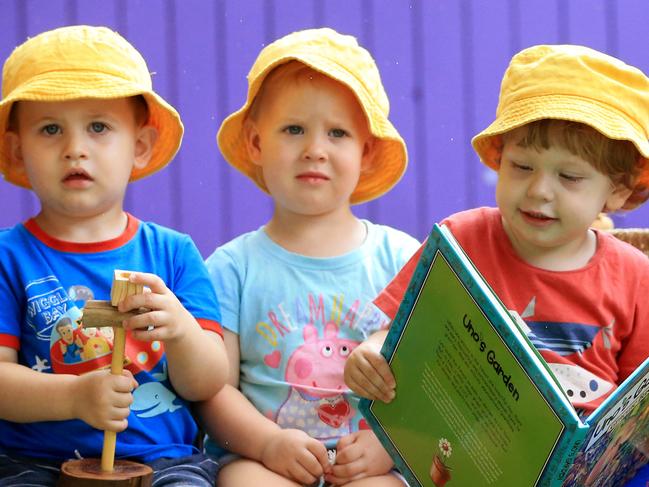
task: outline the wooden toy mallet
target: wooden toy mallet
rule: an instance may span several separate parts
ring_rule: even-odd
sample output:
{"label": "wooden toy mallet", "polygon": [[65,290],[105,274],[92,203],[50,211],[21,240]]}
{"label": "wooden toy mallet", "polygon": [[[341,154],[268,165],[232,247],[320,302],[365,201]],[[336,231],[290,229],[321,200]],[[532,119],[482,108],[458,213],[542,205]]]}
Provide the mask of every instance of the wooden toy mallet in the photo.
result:
{"label": "wooden toy mallet", "polygon": [[[129,282],[130,271],[114,270],[110,301],[90,300],[86,302],[83,311],[82,322],[84,328],[93,328],[112,327],[114,331],[113,350],[111,364],[111,374],[116,375],[121,375],[123,370],[126,334],[122,324],[123,320],[141,313],[141,311],[118,312],[117,306],[126,296],[143,293],[143,285]],[[97,462],[92,460],[75,460],[64,463],[62,467],[62,475],[58,485],[79,485],[71,479],[82,479],[87,485],[88,479],[127,480],[129,485],[150,485],[152,469],[148,466],[122,460],[115,467],[116,432],[106,430],[104,436],[101,463],[101,470],[99,471]],[[141,477],[141,482],[133,483],[134,477]],[[64,478],[71,480],[65,482]]]}

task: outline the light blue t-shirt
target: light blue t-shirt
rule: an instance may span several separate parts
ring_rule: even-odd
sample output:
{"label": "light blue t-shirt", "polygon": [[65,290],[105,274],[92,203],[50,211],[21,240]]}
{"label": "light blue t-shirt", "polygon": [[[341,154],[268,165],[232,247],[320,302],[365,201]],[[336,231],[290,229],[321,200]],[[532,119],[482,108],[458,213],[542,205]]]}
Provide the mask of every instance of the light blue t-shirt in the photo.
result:
{"label": "light blue t-shirt", "polygon": [[358,249],[341,256],[330,258],[313,258],[289,252],[273,242],[262,228],[240,236],[216,250],[207,260],[207,266],[221,306],[222,326],[240,336],[240,389],[259,411],[285,428],[297,428],[322,441],[328,446],[335,446],[338,439],[366,426],[357,406],[358,398],[352,395],[343,380],[344,364],[350,352],[372,333],[387,326],[389,320],[371,302],[420,245],[417,240],[398,230],[364,221],[368,231],[366,240]]}

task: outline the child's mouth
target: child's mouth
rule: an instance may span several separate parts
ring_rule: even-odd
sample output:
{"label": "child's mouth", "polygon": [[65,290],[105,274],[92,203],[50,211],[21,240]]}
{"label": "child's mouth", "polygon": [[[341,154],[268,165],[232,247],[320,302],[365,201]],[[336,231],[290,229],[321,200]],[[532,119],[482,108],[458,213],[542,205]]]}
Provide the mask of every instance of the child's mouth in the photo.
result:
{"label": "child's mouth", "polygon": [[64,181],[83,180],[90,180],[90,178],[88,176],[80,174],[76,174],[68,176],[67,176]]}
{"label": "child's mouth", "polygon": [[308,172],[302,173],[297,176],[297,179],[306,182],[313,184],[316,183],[321,183],[330,179],[324,174],[319,172],[311,171]]}
{"label": "child's mouth", "polygon": [[65,176],[62,183],[69,184],[81,184],[86,182],[90,182],[93,180],[85,171],[81,170],[72,171]]}
{"label": "child's mouth", "polygon": [[551,217],[539,212],[531,211],[527,211],[521,210],[521,213],[526,221],[536,224],[548,224],[557,220],[557,218]]}

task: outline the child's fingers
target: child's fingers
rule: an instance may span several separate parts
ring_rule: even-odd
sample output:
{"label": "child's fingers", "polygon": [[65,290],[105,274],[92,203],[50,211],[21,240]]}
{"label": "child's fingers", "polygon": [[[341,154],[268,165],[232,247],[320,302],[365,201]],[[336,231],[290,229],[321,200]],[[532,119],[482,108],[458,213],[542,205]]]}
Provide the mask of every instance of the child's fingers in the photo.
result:
{"label": "child's fingers", "polygon": [[362,397],[372,400],[381,400],[384,394],[379,388],[373,385],[371,381],[359,371],[351,372],[346,376],[345,381],[347,385],[353,392]]}
{"label": "child's fingers", "polygon": [[122,373],[122,377],[123,376],[127,377],[130,381],[131,392],[140,385],[138,384],[137,380],[134,377],[132,373],[127,369],[123,369]]}
{"label": "child's fingers", "polygon": [[345,373],[345,382],[353,391],[362,396],[374,400],[381,400],[385,402],[390,402],[394,397],[394,390],[387,385],[380,373],[373,368],[372,365],[363,358],[361,358],[357,367],[346,368]]}
{"label": "child's fingers", "polygon": [[[338,440],[336,447],[337,453],[339,453],[346,449],[349,446],[355,442],[356,440],[357,434],[353,433],[345,436],[344,436]],[[336,457],[338,460],[338,455]]]}
{"label": "child's fingers", "polygon": [[365,386],[379,391],[378,395],[381,400],[385,402],[389,402],[395,397],[395,380],[387,362],[383,356],[379,354],[369,354],[363,357],[368,363],[364,367],[366,380],[370,384]]}
{"label": "child's fingers", "polygon": [[166,311],[161,310],[157,310],[141,314],[123,321],[123,325],[125,329],[130,331],[132,337],[137,340],[144,341],[153,341],[158,340],[165,341],[177,336],[177,331],[173,328],[171,320],[173,320],[172,315]]}
{"label": "child's fingers", "polygon": [[307,449],[301,450],[289,467],[288,470],[291,476],[302,484],[309,485],[316,481],[323,474],[322,467],[318,460],[309,449],[307,444]]}
{"label": "child's fingers", "polygon": [[390,368],[386,360],[383,355],[377,354],[367,354],[365,357],[371,366],[374,371],[381,377],[382,383],[391,389],[393,389],[396,387],[396,383],[394,377]]}
{"label": "child's fingers", "polygon": [[169,306],[169,297],[164,294],[159,294],[152,292],[143,292],[145,293],[130,295],[123,299],[118,305],[118,311],[125,312],[132,310],[137,310],[141,308],[152,310],[164,309]]}
{"label": "child's fingers", "polygon": [[115,411],[112,415],[122,419],[128,416],[130,411],[130,407],[134,400],[132,394],[122,394],[115,396],[112,402],[112,406]]}
{"label": "child's fingers", "polygon": [[133,401],[132,395],[122,395],[115,398],[112,405],[106,412],[106,416],[109,420],[116,421],[122,421],[128,418],[130,411],[130,407]]}
{"label": "child's fingers", "polygon": [[325,476],[325,480],[328,482],[339,485],[343,485],[366,476],[367,476],[367,466],[362,457],[363,453],[358,451],[352,452],[352,450],[356,450],[357,446],[355,445],[348,449],[346,455],[341,455],[340,462],[337,454],[337,460],[330,473]]}
{"label": "child's fingers", "polygon": [[138,330],[151,332],[160,327],[168,326],[169,315],[166,311],[158,310],[154,310],[131,317],[123,321],[123,325],[125,329],[134,331]]}
{"label": "child's fingers", "polygon": [[365,471],[363,462],[356,458],[355,460],[344,464],[336,464],[333,468],[331,474],[327,475],[327,480],[331,481],[330,477],[341,480],[346,483],[359,477],[362,477]]}
{"label": "child's fingers", "polygon": [[106,425],[102,429],[108,431],[120,432],[125,430],[128,426],[128,421],[125,419],[116,419],[107,421]]}
{"label": "child's fingers", "polygon": [[112,376],[111,378],[113,381],[113,390],[120,393],[128,393],[132,392],[137,385],[138,385],[132,375],[129,371],[123,371],[122,375],[116,376]]}
{"label": "child's fingers", "polygon": [[164,294],[168,289],[166,285],[162,279],[158,276],[154,274],[141,272],[132,272],[129,277],[130,282],[143,285],[148,287],[154,293],[160,294]]}
{"label": "child's fingers", "polygon": [[134,329],[131,334],[132,338],[139,341],[147,342],[160,341],[164,341],[165,338],[162,327],[158,328],[151,326],[146,328]]}
{"label": "child's fingers", "polygon": [[307,449],[312,455],[312,457],[316,463],[313,469],[308,471],[319,476],[324,472],[329,470],[330,466],[326,448],[322,443],[317,440],[312,440],[307,443]]}
{"label": "child's fingers", "polygon": [[[357,435],[354,434],[346,436],[352,441],[343,446],[339,441],[339,448],[337,449],[336,460],[336,466],[349,464],[357,460],[363,455],[362,445],[359,445],[356,441]],[[342,471],[334,469],[334,474],[339,475]]]}
{"label": "child's fingers", "polygon": [[311,474],[299,461],[296,461],[288,470],[290,477],[298,482],[303,485],[310,485],[314,483],[319,477],[319,476]]}

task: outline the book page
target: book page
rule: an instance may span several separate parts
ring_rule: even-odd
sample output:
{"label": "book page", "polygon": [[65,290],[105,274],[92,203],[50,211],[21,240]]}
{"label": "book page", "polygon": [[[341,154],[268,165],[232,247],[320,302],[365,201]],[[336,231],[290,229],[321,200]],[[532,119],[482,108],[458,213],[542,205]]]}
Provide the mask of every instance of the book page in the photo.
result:
{"label": "book page", "polygon": [[536,484],[565,427],[483,311],[475,302],[442,254],[437,252],[411,313],[395,345],[391,366],[397,382],[397,396],[389,405],[373,401],[371,411],[414,477],[407,479],[416,485],[441,487],[447,483],[458,485],[506,485],[531,486]]}

